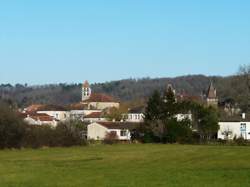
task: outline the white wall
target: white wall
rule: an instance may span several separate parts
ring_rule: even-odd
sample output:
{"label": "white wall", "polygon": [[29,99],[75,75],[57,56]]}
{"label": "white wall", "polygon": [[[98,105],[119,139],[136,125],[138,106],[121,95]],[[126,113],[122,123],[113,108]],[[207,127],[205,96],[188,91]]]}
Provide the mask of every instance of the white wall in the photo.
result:
{"label": "white wall", "polygon": [[57,121],[53,120],[54,121],[46,121],[34,120],[34,119],[30,117],[27,117],[23,120],[26,122],[30,125],[49,125],[53,127],[56,127],[57,125]]}
{"label": "white wall", "polygon": [[91,102],[90,101],[89,106],[91,106],[97,109],[102,110],[108,108],[114,108],[112,107],[119,108],[120,106],[120,104],[116,102]]}
{"label": "white wall", "polygon": [[121,136],[121,134],[120,134],[122,130],[120,129],[108,129],[105,127],[95,122],[89,125],[88,124],[87,131],[87,137],[88,139],[99,140],[104,140],[105,137],[107,133],[109,133],[113,131],[115,131],[118,137],[118,140],[129,140],[131,139],[131,135],[130,131],[126,129],[126,134],[125,136]]}
{"label": "white wall", "polygon": [[101,110],[71,110],[70,113],[70,119],[74,119],[73,120],[77,119],[82,120],[84,117],[85,116],[90,114],[94,112],[101,112]]}
{"label": "white wall", "polygon": [[58,120],[60,121],[64,121],[69,119],[70,117],[70,112],[66,111],[37,111],[37,113],[43,113],[53,117]]}
{"label": "white wall", "polygon": [[[235,137],[239,138],[240,137],[244,137],[242,138],[250,140],[250,122],[219,122],[219,128],[218,135],[218,139],[227,139],[225,131],[226,132],[231,132],[231,133],[228,137],[228,139],[233,139]],[[245,132],[243,128],[242,128],[245,123],[246,126],[246,130],[245,128]]]}
{"label": "white wall", "polygon": [[88,139],[99,140],[103,140],[105,138],[106,134],[108,131],[108,129],[102,126],[97,123],[93,123],[87,126],[87,137]]}
{"label": "white wall", "polygon": [[128,113],[127,116],[126,121],[129,122],[135,122],[139,123],[144,121],[144,114],[142,113]]}
{"label": "white wall", "polygon": [[184,121],[182,120],[186,119],[192,120],[192,114],[178,114],[175,116],[177,119],[177,121]]}

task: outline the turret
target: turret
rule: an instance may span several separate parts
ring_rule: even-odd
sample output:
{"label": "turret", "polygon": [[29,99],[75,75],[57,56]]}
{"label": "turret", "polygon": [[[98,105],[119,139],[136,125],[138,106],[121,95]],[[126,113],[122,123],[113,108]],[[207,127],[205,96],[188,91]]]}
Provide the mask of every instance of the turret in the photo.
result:
{"label": "turret", "polygon": [[85,101],[89,99],[91,95],[91,89],[89,84],[87,80],[83,83],[82,88],[82,101]]}

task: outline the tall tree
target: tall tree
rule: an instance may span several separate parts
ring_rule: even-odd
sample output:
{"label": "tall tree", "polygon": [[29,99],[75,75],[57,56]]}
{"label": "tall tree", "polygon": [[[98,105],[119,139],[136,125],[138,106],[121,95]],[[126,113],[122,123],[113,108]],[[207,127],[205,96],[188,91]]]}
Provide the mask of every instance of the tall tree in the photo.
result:
{"label": "tall tree", "polygon": [[242,84],[242,82],[245,88],[246,88],[243,96],[241,93],[241,97],[240,99],[242,102],[241,103],[243,111],[246,112],[250,110],[250,64],[248,65],[244,65],[240,66],[239,71],[239,82],[237,83]]}

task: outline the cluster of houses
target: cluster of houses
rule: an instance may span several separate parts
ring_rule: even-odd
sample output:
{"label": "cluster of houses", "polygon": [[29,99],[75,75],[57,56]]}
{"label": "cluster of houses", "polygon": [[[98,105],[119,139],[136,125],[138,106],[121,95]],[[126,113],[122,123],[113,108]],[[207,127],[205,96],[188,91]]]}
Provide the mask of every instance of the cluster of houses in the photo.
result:
{"label": "cluster of houses", "polygon": [[[27,123],[31,125],[49,125],[55,128],[59,122],[63,122],[71,120],[80,120],[87,123],[87,138],[95,140],[103,140],[107,134],[111,132],[116,134],[119,140],[131,140],[131,131],[144,121],[144,107],[139,107],[128,109],[128,113],[124,114],[124,119],[118,122],[113,120],[108,120],[106,116],[112,108],[120,108],[120,102],[112,97],[108,95],[100,93],[93,93],[87,80],[82,84],[82,98],[81,102],[66,107],[51,105],[42,105],[38,104],[32,105],[24,109],[21,114],[20,114]],[[244,113],[240,118],[236,115],[232,118],[227,118],[220,121],[219,124],[218,139],[230,139],[242,137],[242,138],[250,140],[250,119]],[[211,83],[203,99],[207,105],[217,107],[219,103],[215,87]],[[180,121],[187,118],[192,120],[192,114],[179,114],[175,117]],[[188,96],[181,94],[177,96],[181,99],[187,99]]]}

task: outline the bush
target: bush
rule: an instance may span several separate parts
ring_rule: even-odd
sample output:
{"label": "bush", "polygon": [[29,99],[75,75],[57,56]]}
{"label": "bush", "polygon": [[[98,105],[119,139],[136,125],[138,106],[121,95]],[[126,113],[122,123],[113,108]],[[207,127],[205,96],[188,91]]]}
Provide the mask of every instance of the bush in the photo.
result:
{"label": "bush", "polygon": [[242,146],[246,146],[248,144],[247,140],[246,140],[242,137],[238,137],[240,138],[234,138],[234,142],[238,145]]}
{"label": "bush", "polygon": [[24,146],[27,147],[37,148],[45,146],[52,147],[65,147],[81,145],[86,145],[87,143],[85,136],[86,130],[85,132],[86,126],[82,122],[74,121],[68,121],[70,122],[63,123],[59,123],[56,128],[52,128],[51,126],[45,125],[40,126],[28,125],[26,129],[26,132],[24,142]]}
{"label": "bush", "polygon": [[111,144],[109,145],[113,144],[118,143],[118,137],[116,132],[112,131],[106,134],[104,139],[103,142],[105,144]]}
{"label": "bush", "polygon": [[25,133],[25,123],[20,119],[16,113],[15,113],[10,109],[7,106],[0,104],[1,105],[0,110],[0,147],[1,149],[6,148],[19,148],[23,145],[22,144]]}
{"label": "bush", "polygon": [[167,130],[164,136],[163,137],[163,143],[193,143],[193,139],[192,135],[193,135],[192,131],[190,127],[190,121],[186,120],[179,122],[175,120],[172,120],[167,123]]}

